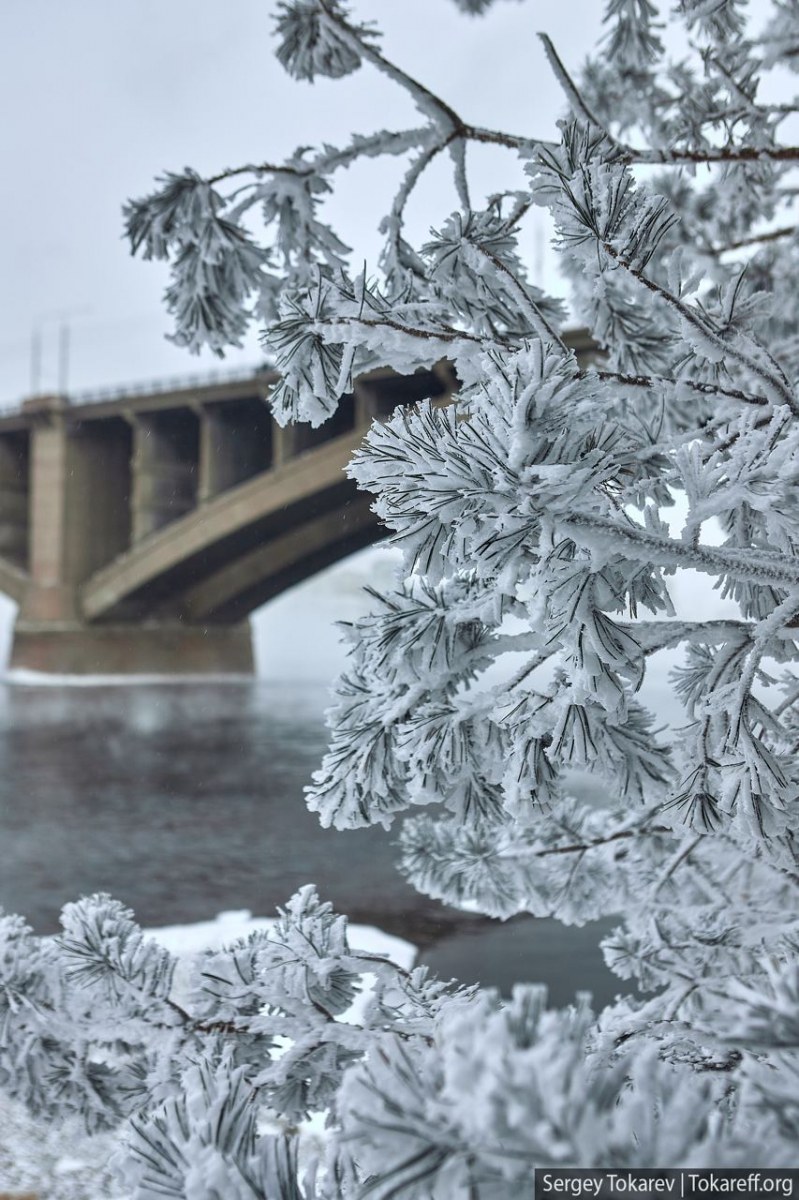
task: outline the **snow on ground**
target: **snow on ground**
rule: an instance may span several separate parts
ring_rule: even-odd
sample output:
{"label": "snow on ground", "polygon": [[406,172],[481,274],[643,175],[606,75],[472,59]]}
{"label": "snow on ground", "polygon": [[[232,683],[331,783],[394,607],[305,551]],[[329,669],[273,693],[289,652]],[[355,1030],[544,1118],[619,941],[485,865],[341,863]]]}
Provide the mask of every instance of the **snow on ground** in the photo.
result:
{"label": "snow on ground", "polygon": [[[221,912],[214,920],[192,924],[151,928],[145,931],[182,960],[176,972],[173,991],[176,999],[180,1000],[187,980],[189,965],[193,957],[205,949],[216,950],[254,932],[272,928],[277,922],[277,918],[256,918],[247,910]],[[350,923],[348,927],[350,949],[370,954],[387,956],[400,966],[408,970],[413,966],[417,952],[416,947],[404,940],[385,933],[374,927]],[[358,1021],[368,998],[372,976],[364,975],[365,990],[340,1019],[353,1023]]]}
{"label": "snow on ground", "polygon": [[[117,1146],[117,1134],[107,1134],[88,1138],[77,1123],[59,1126],[33,1120],[23,1108],[0,1094],[0,1200],[29,1193],[39,1200],[126,1200],[129,1194],[118,1187],[107,1165]],[[154,928],[144,931],[181,959],[176,975],[175,995],[179,996],[190,960],[205,949],[218,949],[255,931],[272,928],[277,918],[256,918],[247,910],[220,913],[213,921]],[[348,927],[351,949],[386,956],[407,970],[413,965],[417,951],[410,943],[369,926],[352,924]],[[356,1022],[367,994],[360,997],[342,1019]],[[322,1133],[322,1121],[309,1122],[309,1131],[316,1138]]]}
{"label": "snow on ground", "polygon": [[[175,955],[189,957],[206,949],[218,949],[252,933],[273,927],[278,919],[253,917],[249,910],[221,912],[211,921],[182,925],[154,927],[144,931]],[[351,948],[362,952],[385,955],[408,970],[413,963],[416,955],[416,948],[402,939],[385,933],[375,927],[351,923],[348,928]]]}

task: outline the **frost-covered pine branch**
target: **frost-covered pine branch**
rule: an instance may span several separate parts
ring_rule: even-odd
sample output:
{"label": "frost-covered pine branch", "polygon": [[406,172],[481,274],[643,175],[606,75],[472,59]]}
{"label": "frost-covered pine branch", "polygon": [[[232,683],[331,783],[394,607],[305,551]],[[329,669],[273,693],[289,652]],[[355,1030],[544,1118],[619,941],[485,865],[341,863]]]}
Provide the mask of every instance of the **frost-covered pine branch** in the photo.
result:
{"label": "frost-covered pine branch", "polygon": [[[636,992],[595,1017],[584,999],[563,1013],[546,1010],[541,990],[520,984],[510,1001],[352,954],[343,922],[306,889],[289,903],[277,932],[208,956],[197,965],[188,998],[173,995],[173,963],[143,941],[129,914],[104,897],[69,907],[60,943],[38,942],[12,917],[4,924],[0,1079],[38,1112],[80,1114],[91,1128],[130,1120],[128,1177],[137,1195],[468,1200],[526,1195],[535,1164],[789,1164],[799,1130],[797,1041],[799,638],[797,191],[796,97],[774,102],[766,85],[775,64],[797,65],[797,4],[778,0],[760,27],[740,0],[681,0],[673,13],[653,0],[607,0],[604,48],[581,69],[545,37],[544,50],[565,95],[559,130],[496,131],[473,124],[391,58],[373,25],[355,23],[339,0],[287,0],[277,6],[278,60],[299,80],[373,69],[412,97],[420,123],[222,171],[205,181],[188,169],[126,209],[132,249],[171,261],[176,340],[222,352],[256,318],[282,377],[271,398],[277,420],[324,423],[363,371],[382,365],[407,374],[448,359],[460,384],[454,405],[423,404],[375,424],[348,468],[403,552],[403,574],[344,635],[351,651],[329,715],[332,745],[309,790],[310,807],[337,829],[398,821],[401,870],[427,896],[503,917],[523,911],[576,923],[615,914],[619,924],[603,945],[609,967]],[[373,272],[352,273],[347,247],[324,220],[324,202],[346,165],[383,155],[397,165],[397,194],[381,224],[385,247]],[[456,210],[431,213],[429,238],[414,246],[405,225],[408,202],[431,162],[448,158]],[[534,209],[546,210],[570,294],[568,311],[529,271],[527,223]],[[499,145],[519,162],[517,186],[479,200],[468,177],[471,142]],[[658,651],[683,649],[669,683],[686,716],[676,732],[640,699]],[[674,575],[694,570],[738,606],[736,617],[711,621],[675,601]],[[328,1113],[329,1155],[301,1164],[291,1132],[307,1113]],[[599,353],[587,364],[568,349],[567,323],[588,327]],[[346,1015],[367,974],[377,980],[359,1021]],[[574,795],[575,770],[595,780],[591,803]],[[289,1139],[258,1129],[262,1111],[283,1122]],[[492,0],[456,0],[465,13],[487,12]]]}
{"label": "frost-covered pine branch", "polygon": [[[64,935],[54,941],[33,938],[16,917],[0,919],[0,994],[2,998],[1,1079],[4,1089],[50,1122],[81,1117],[91,1130],[124,1124],[124,1137],[113,1164],[132,1195],[259,1200],[335,1200],[349,1196],[524,1196],[535,1165],[646,1165],[652,1162],[790,1164],[796,1128],[778,1098],[793,1085],[798,1015],[795,973],[771,966],[761,988],[739,985],[728,1003],[729,1031],[703,1030],[703,1059],[689,1062],[697,1031],[653,1006],[622,1004],[596,1021],[587,997],[562,1012],[546,1010],[544,988],[519,984],[509,1002],[478,988],[464,988],[350,948],[346,922],[308,886],[294,896],[273,928],[197,957],[178,994],[173,991],[175,959],[139,931],[130,913],[104,894],[87,898],[63,912]],[[304,1118],[326,1113],[330,1130],[327,1148],[315,1153],[297,1136]],[[668,1031],[669,1056],[635,1044],[640,1036],[663,1038]],[[740,1075],[740,1097],[730,1103],[729,1072]]]}

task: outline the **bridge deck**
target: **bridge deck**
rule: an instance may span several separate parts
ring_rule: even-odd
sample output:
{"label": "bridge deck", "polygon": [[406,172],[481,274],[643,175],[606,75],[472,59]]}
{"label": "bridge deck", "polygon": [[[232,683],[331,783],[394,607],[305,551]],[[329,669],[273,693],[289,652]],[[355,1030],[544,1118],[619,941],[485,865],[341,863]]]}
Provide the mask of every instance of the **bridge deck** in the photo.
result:
{"label": "bridge deck", "polygon": [[[235,633],[247,615],[265,601],[344,556],[386,535],[365,497],[345,475],[345,468],[373,419],[384,419],[398,406],[429,398],[449,398],[458,382],[444,362],[431,370],[404,377],[385,369],[362,376],[332,419],[317,431],[305,426],[278,427],[269,413],[268,396],[278,376],[264,368],[244,376],[79,397],[37,396],[12,412],[0,413],[0,589],[20,604],[16,640],[26,635],[31,661],[17,654],[18,665],[48,664],[40,669],[58,669],[57,638],[72,641],[62,669],[99,669],[91,655],[92,629],[108,648],[107,661],[116,664],[134,659],[125,642],[144,644],[152,633],[152,663],[184,664],[187,656],[172,645],[195,638],[188,657],[197,663],[248,662],[249,642]],[[580,357],[594,349],[580,332],[566,338]],[[208,650],[214,629],[219,635],[219,653]]]}

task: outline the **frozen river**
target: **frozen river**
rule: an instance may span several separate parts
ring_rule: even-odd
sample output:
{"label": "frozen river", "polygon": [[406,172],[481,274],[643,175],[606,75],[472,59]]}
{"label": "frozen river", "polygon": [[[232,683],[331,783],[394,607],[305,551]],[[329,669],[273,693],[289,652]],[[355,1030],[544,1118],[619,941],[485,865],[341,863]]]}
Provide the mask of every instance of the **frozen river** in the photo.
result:
{"label": "frozen river", "polygon": [[315,881],[322,896],[358,921],[375,925],[418,944],[425,960],[443,975],[507,988],[517,979],[547,981],[556,1004],[572,999],[575,988],[591,986],[599,1003],[608,1001],[620,986],[606,970],[597,947],[598,927],[566,930],[551,921],[520,917],[504,924],[459,913],[416,894],[395,870],[392,835],[377,829],[342,833],[321,829],[304,804],[302,789],[323,754],[325,690],[318,685],[253,682],[218,685],[191,683],[90,686],[0,684],[0,906],[24,914],[38,932],[55,931],[61,904],[84,893],[104,889],[131,906],[143,924],[150,926],[205,920],[224,910],[248,908],[257,915],[269,915],[303,883]]}

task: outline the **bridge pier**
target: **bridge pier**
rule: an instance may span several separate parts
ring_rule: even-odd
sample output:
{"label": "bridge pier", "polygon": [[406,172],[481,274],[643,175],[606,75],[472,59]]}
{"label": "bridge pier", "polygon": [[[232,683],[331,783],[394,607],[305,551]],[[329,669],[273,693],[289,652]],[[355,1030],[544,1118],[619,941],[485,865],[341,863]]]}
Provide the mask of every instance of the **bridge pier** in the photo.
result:
{"label": "bridge pier", "polygon": [[[85,621],[80,599],[81,585],[96,571],[122,555],[134,544],[192,507],[197,479],[198,417],[193,411],[75,422],[61,397],[42,397],[27,406],[32,421],[25,455],[11,442],[0,448],[0,533],[19,556],[26,551],[27,577],[13,633],[10,667],[52,674],[252,674],[254,666],[249,622],[221,625],[183,621],[178,613],[105,623]],[[17,525],[18,494],[24,491],[28,504],[25,545]]]}
{"label": "bridge pier", "polygon": [[173,621],[105,625],[66,621],[37,622],[18,620],[15,625],[10,662],[11,669],[24,669],[48,674],[67,675],[251,675],[255,669],[249,621],[223,626],[202,626]]}
{"label": "bridge pier", "polygon": [[119,417],[100,424],[69,424],[64,400],[59,397],[44,397],[30,403],[31,424],[27,460],[28,517],[27,526],[27,561],[28,583],[20,604],[20,620],[38,622],[58,622],[79,620],[77,592],[81,583],[97,568],[127,549],[131,537],[128,496],[130,489],[130,434],[128,424]]}

